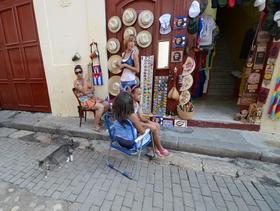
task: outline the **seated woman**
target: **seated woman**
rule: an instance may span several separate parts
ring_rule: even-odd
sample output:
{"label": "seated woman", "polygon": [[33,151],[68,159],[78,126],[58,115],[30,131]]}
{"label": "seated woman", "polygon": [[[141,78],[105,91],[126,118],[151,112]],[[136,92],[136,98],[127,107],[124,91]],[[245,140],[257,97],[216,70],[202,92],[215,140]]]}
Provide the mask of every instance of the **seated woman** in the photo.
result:
{"label": "seated woman", "polygon": [[[121,92],[115,99],[113,105],[113,112],[114,116],[119,123],[121,124],[127,119],[131,121],[140,135],[144,134],[146,129],[150,127],[146,126],[148,127],[144,127],[140,120],[139,116],[135,113],[133,102],[133,98],[131,94],[127,92]],[[156,147],[157,148],[155,152],[156,152],[158,156],[167,155],[169,154],[167,150],[163,148],[160,142],[160,138],[156,136],[160,134],[159,133],[155,134],[153,132],[153,137],[155,137],[154,142],[154,143]],[[167,153],[162,153],[160,152],[164,151]]]}
{"label": "seated woman", "polygon": [[89,86],[83,76],[83,71],[81,66],[80,65],[76,65],[74,69],[74,73],[76,74],[77,78],[74,82],[74,87],[76,90],[76,95],[78,96],[82,106],[86,107],[86,108],[95,110],[95,119],[93,129],[98,132],[100,132],[100,121],[102,114],[108,110],[109,108],[109,104],[105,101],[99,98],[95,97],[94,98],[93,91],[94,93],[94,88],[93,86]]}

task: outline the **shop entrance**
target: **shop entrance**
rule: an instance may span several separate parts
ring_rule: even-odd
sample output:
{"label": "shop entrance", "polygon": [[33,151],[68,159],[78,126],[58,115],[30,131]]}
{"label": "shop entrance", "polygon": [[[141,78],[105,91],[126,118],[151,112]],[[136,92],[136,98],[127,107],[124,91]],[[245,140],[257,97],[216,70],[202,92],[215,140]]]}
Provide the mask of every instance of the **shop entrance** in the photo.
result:
{"label": "shop entrance", "polygon": [[240,110],[237,104],[242,73],[254,36],[256,27],[258,23],[259,15],[256,8],[251,5],[243,5],[233,9],[231,8],[222,8],[217,11],[216,21],[218,28],[218,34],[216,37],[214,44],[214,54],[212,62],[209,69],[203,71],[209,71],[209,84],[204,84],[204,93],[192,93],[196,95],[193,99],[195,105],[196,111],[195,115],[193,119],[198,120],[209,121],[223,123],[231,123],[235,124],[240,122],[234,120],[234,117]]}

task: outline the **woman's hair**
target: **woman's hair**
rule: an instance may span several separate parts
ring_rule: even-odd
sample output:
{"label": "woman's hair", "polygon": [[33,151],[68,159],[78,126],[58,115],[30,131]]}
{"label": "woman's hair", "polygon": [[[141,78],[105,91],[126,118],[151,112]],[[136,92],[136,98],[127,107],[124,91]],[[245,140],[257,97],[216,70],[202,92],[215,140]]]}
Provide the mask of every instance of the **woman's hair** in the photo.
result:
{"label": "woman's hair", "polygon": [[124,50],[126,50],[129,42],[133,42],[136,43],[136,39],[134,35],[130,35],[125,39],[124,40]]}
{"label": "woman's hair", "polygon": [[138,85],[136,85],[131,88],[131,93],[134,94],[136,90],[142,88]]}
{"label": "woman's hair", "polygon": [[126,92],[121,92],[115,99],[113,105],[112,110],[113,108],[113,113],[117,121],[118,121],[121,123],[126,119],[132,114],[134,113],[133,99],[130,93]]}
{"label": "woman's hair", "polygon": [[81,66],[82,65],[77,65],[74,67],[74,71],[78,69],[83,70]]}

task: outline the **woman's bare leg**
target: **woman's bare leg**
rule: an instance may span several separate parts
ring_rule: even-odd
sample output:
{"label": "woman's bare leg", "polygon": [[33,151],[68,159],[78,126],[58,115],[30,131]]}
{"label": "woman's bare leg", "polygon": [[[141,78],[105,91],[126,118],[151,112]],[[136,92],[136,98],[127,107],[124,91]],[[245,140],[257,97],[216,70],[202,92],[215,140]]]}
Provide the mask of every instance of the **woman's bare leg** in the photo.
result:
{"label": "woman's bare leg", "polygon": [[104,111],[104,105],[100,103],[97,102],[95,106],[94,105],[95,115],[94,127],[93,125],[94,129],[99,129],[99,125],[100,123],[101,117]]}

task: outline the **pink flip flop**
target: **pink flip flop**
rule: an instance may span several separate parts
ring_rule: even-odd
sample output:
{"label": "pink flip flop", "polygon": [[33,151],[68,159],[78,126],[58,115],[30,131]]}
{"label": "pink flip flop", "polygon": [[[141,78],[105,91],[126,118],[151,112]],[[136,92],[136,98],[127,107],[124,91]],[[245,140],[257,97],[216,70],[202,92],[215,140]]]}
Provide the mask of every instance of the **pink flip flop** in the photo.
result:
{"label": "pink flip flop", "polygon": [[166,149],[162,148],[162,150],[159,150],[160,154],[164,156],[166,156],[170,155],[170,152]]}
{"label": "pink flip flop", "polygon": [[163,156],[159,150],[157,149],[155,149],[155,153],[158,157],[162,157]]}

